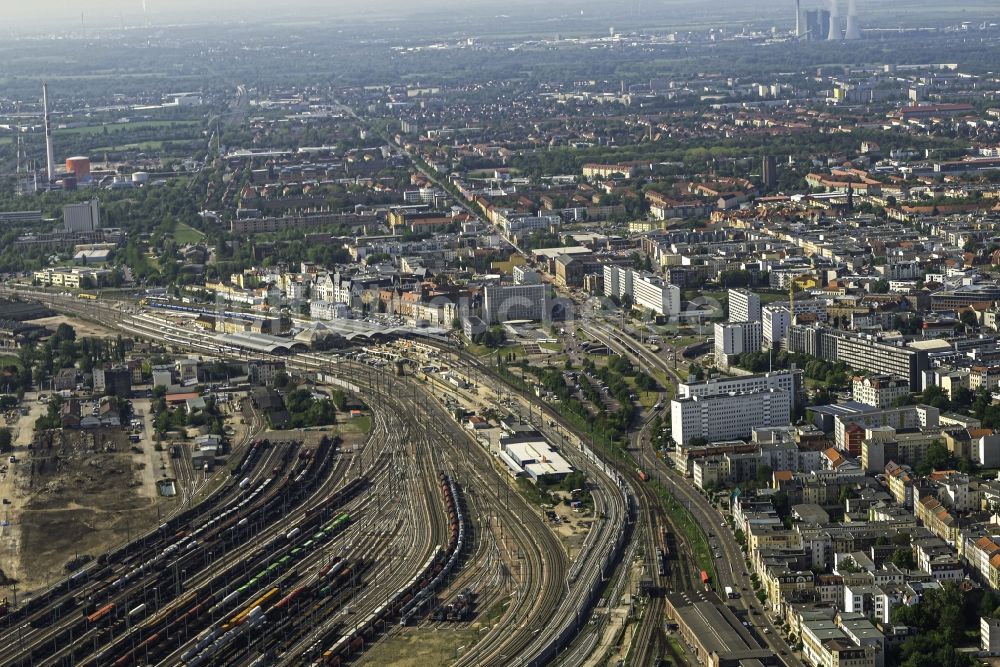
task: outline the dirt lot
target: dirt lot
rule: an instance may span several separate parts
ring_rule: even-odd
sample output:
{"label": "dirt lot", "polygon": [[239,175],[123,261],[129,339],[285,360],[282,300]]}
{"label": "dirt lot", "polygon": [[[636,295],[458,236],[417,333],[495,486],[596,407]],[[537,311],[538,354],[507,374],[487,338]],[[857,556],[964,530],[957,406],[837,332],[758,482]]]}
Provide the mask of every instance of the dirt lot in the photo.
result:
{"label": "dirt lot", "polygon": [[60,324],[65,323],[71,325],[74,329],[78,338],[92,337],[95,338],[113,338],[117,336],[117,332],[94,323],[63,315],[58,315],[51,317],[34,320],[30,323],[50,327],[53,331]]}
{"label": "dirt lot", "polygon": [[48,585],[66,575],[65,564],[79,554],[95,556],[157,523],[157,500],[141,494],[143,471],[138,469],[135,458],[130,452],[126,434],[119,429],[97,429],[85,431],[47,431],[36,435],[31,455],[16,464],[15,477],[18,495],[23,499],[22,507],[13,523],[20,529],[15,558],[6,573],[16,579],[25,592]]}
{"label": "dirt lot", "polygon": [[429,629],[417,627],[406,628],[378,642],[358,660],[358,665],[393,665],[397,667],[425,667],[451,664],[465,648],[474,645],[478,634],[475,629],[464,624],[438,625]]}

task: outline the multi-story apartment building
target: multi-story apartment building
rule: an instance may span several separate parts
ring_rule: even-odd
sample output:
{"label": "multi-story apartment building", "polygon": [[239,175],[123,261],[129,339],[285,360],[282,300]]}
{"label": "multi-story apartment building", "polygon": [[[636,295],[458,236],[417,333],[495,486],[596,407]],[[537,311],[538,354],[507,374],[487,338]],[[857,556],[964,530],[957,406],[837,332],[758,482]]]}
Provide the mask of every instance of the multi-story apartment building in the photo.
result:
{"label": "multi-story apartment building", "polygon": [[907,379],[885,375],[871,375],[867,376],[855,376],[852,380],[852,399],[858,402],[880,408],[891,407],[897,399],[910,394],[910,387]]}
{"label": "multi-story apartment building", "polygon": [[609,178],[616,174],[624,175],[627,179],[633,177],[635,173],[635,169],[632,165],[616,164],[602,164],[588,163],[583,166],[582,175],[586,178]]}
{"label": "multi-story apartment building", "polygon": [[499,216],[499,224],[505,235],[509,236],[519,234],[528,234],[538,231],[547,231],[552,228],[558,228],[562,223],[562,218],[557,215],[527,216],[526,215]]}
{"label": "multi-story apartment building", "polygon": [[831,620],[811,620],[802,622],[802,630],[801,637],[803,646],[802,650],[805,661],[815,667],[876,667],[875,656],[876,649],[871,646],[859,646],[849,639],[851,638]]}
{"label": "multi-story apartment building", "polygon": [[941,430],[936,428],[927,428],[905,432],[898,432],[892,427],[885,426],[868,429],[862,443],[861,460],[862,467],[868,474],[883,471],[888,463],[895,462],[912,466],[919,465],[924,459],[931,444],[944,439]]}
{"label": "multi-story apartment building", "polygon": [[862,335],[821,327],[791,326],[789,332],[789,351],[810,354],[823,359],[843,362],[855,370],[891,375],[906,378],[912,391],[920,391],[922,387],[922,371],[927,368],[927,350],[900,342],[884,340],[871,335]]}
{"label": "multi-story apartment building", "polygon": [[889,426],[898,430],[929,428],[939,427],[940,421],[940,412],[937,408],[927,405],[911,405],[875,410],[840,411],[833,420],[834,443],[838,450],[847,451],[848,436],[847,432],[850,427],[855,425],[867,429]]}

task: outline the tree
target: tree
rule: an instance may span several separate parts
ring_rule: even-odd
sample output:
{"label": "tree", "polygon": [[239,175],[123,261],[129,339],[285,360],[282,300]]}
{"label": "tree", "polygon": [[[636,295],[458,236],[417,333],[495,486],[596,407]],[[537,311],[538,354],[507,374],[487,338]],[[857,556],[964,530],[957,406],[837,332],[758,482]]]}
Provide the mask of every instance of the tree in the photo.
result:
{"label": "tree", "polygon": [[916,563],[912,551],[908,548],[900,548],[892,553],[887,560],[901,569],[907,569],[911,570],[916,568]]}
{"label": "tree", "polygon": [[756,470],[755,481],[762,486],[769,486],[772,480],[773,470],[768,465],[759,465]]}
{"label": "tree", "polygon": [[288,375],[285,371],[278,371],[274,377],[274,383],[275,387],[280,388],[284,388],[288,386],[290,377]]}
{"label": "tree", "polygon": [[923,391],[921,397],[921,402],[930,406],[937,408],[943,412],[950,410],[950,401],[946,392],[941,387],[935,386],[930,386]]}
{"label": "tree", "polygon": [[0,428],[0,453],[10,453],[13,449],[13,440],[11,430],[8,428]]}
{"label": "tree", "polygon": [[935,470],[955,469],[959,463],[956,458],[941,441],[934,441],[928,447],[927,452],[923,460],[915,467],[915,471],[921,475],[926,475]]}
{"label": "tree", "polygon": [[849,500],[857,497],[857,493],[853,486],[845,484],[840,487],[839,496],[839,501],[842,506]]}
{"label": "tree", "polygon": [[978,626],[978,615],[973,613],[981,604],[981,599],[974,593],[964,594],[955,582],[948,582],[939,590],[930,590],[925,593],[920,603],[914,606],[900,605],[893,609],[893,621],[916,628],[917,633],[904,642],[901,649],[902,665],[906,667],[965,667],[976,663],[966,654],[957,652],[954,647],[962,643],[965,631]]}
{"label": "tree", "polygon": [[835,402],[835,395],[826,388],[822,388],[817,390],[810,401],[810,405],[815,406],[820,406],[829,405]]}
{"label": "tree", "polygon": [[976,398],[975,394],[969,388],[961,387],[955,391],[951,404],[953,410],[963,411],[968,411],[971,407]]}
{"label": "tree", "polygon": [[331,398],[332,401],[337,410],[343,412],[346,410],[347,400],[346,393],[342,390],[338,389],[333,391]]}
{"label": "tree", "polygon": [[871,287],[871,292],[878,294],[885,294],[889,292],[890,286],[888,281],[884,279],[881,279],[874,282]]}

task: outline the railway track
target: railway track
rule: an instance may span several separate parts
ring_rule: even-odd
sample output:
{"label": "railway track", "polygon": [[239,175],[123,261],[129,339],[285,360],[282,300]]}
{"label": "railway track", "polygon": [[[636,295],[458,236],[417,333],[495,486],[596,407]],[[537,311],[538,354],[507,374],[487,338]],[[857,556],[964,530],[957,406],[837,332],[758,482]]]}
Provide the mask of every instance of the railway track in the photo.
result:
{"label": "railway track", "polygon": [[[503,527],[505,540],[494,540],[501,563],[508,548],[518,556],[509,570],[499,567],[492,579],[509,584],[515,592],[503,616],[459,662],[467,665],[544,664],[565,648],[583,626],[630,533],[633,502],[628,483],[583,446],[568,455],[595,480],[594,498],[602,518],[595,522],[587,547],[575,563],[569,563],[559,543],[530,507],[516,494],[495,513],[495,521]],[[354,391],[373,398],[373,409],[396,411],[405,416],[399,429],[409,441],[403,448],[391,449],[366,446],[352,456],[343,474],[350,476],[395,464],[402,482],[396,487],[375,483],[366,497],[379,497],[383,489],[392,489],[389,501],[402,498],[429,498],[428,479],[433,469],[445,469],[465,487],[485,498],[498,486],[499,475],[490,460],[478,454],[469,455],[467,436],[439,406],[432,409],[433,419],[416,418],[429,403],[416,400],[422,390],[414,389],[411,400],[394,394],[385,378],[372,370],[365,382],[358,378],[358,367],[312,354],[284,358],[289,367],[350,377]],[[321,637],[348,637],[366,622],[363,613],[381,614],[386,605],[378,599],[422,567],[418,558],[435,540],[432,535],[442,528],[433,524],[431,505],[406,507],[399,516],[409,519],[412,534],[376,540],[368,545],[373,558],[362,576],[353,577],[350,591],[316,615],[314,627],[276,654],[259,641],[238,652],[226,653],[226,664],[298,664],[315,657],[309,652]],[[132,333],[195,349],[221,351],[216,340],[177,330],[136,317],[116,315],[116,324]],[[360,528],[357,522],[342,534],[348,544],[340,550],[345,560],[358,554],[350,541]],[[348,509],[363,522],[385,510],[367,505]],[[422,482],[409,479],[401,466],[427,459],[434,465],[410,468]],[[316,580],[306,562],[300,575],[306,583]],[[474,574],[461,574],[459,582],[474,580]],[[379,634],[366,635],[360,648]],[[392,633],[383,620],[381,631]],[[185,627],[184,633],[191,634],[197,629]],[[357,635],[347,643],[356,645]],[[423,517],[425,526],[413,517]]]}
{"label": "railway track", "polygon": [[[236,485],[241,492],[230,505],[220,507],[216,516],[203,522],[188,522],[187,529],[175,533],[172,543],[152,558],[139,562],[143,552],[138,552],[115,571],[95,582],[90,590],[83,591],[79,601],[87,618],[67,615],[4,656],[3,664],[20,665],[46,660],[50,664],[79,664],[88,655],[108,645],[114,645],[137,630],[131,624],[132,616],[126,611],[141,607],[151,612],[164,606],[169,607],[174,598],[186,599],[181,594],[189,584],[188,573],[206,569],[216,555],[230,559],[238,566],[253,548],[253,541],[264,522],[273,520],[289,503],[293,504],[307,491],[304,485],[296,486],[291,474],[284,477],[286,470],[296,471],[289,464],[294,447],[272,448],[273,453],[283,452],[281,457],[285,464],[270,468],[273,460],[269,455],[259,459],[270,477],[256,484],[247,477]],[[316,463],[317,474],[324,473],[330,460],[323,454]],[[276,476],[283,477],[284,482],[277,482]],[[300,473],[311,469],[304,465]]]}

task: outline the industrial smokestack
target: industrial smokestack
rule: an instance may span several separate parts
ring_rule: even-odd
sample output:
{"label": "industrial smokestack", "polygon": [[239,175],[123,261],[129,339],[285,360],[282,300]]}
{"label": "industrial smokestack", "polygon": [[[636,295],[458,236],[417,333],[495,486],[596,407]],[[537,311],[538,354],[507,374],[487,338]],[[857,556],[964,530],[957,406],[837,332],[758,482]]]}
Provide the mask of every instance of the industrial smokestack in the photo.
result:
{"label": "industrial smokestack", "polygon": [[862,38],[860,29],[857,18],[856,0],[849,0],[847,21],[846,25],[845,38],[847,40],[858,40]]}
{"label": "industrial smokestack", "polygon": [[837,41],[842,38],[842,34],[839,23],[839,18],[837,0],[831,0],[830,5],[830,15],[829,22],[828,41]]}
{"label": "industrial smokestack", "polygon": [[55,181],[55,171],[54,150],[50,115],[47,98],[47,83],[43,83],[43,100],[44,128],[46,145],[47,167],[47,173],[49,184]]}

